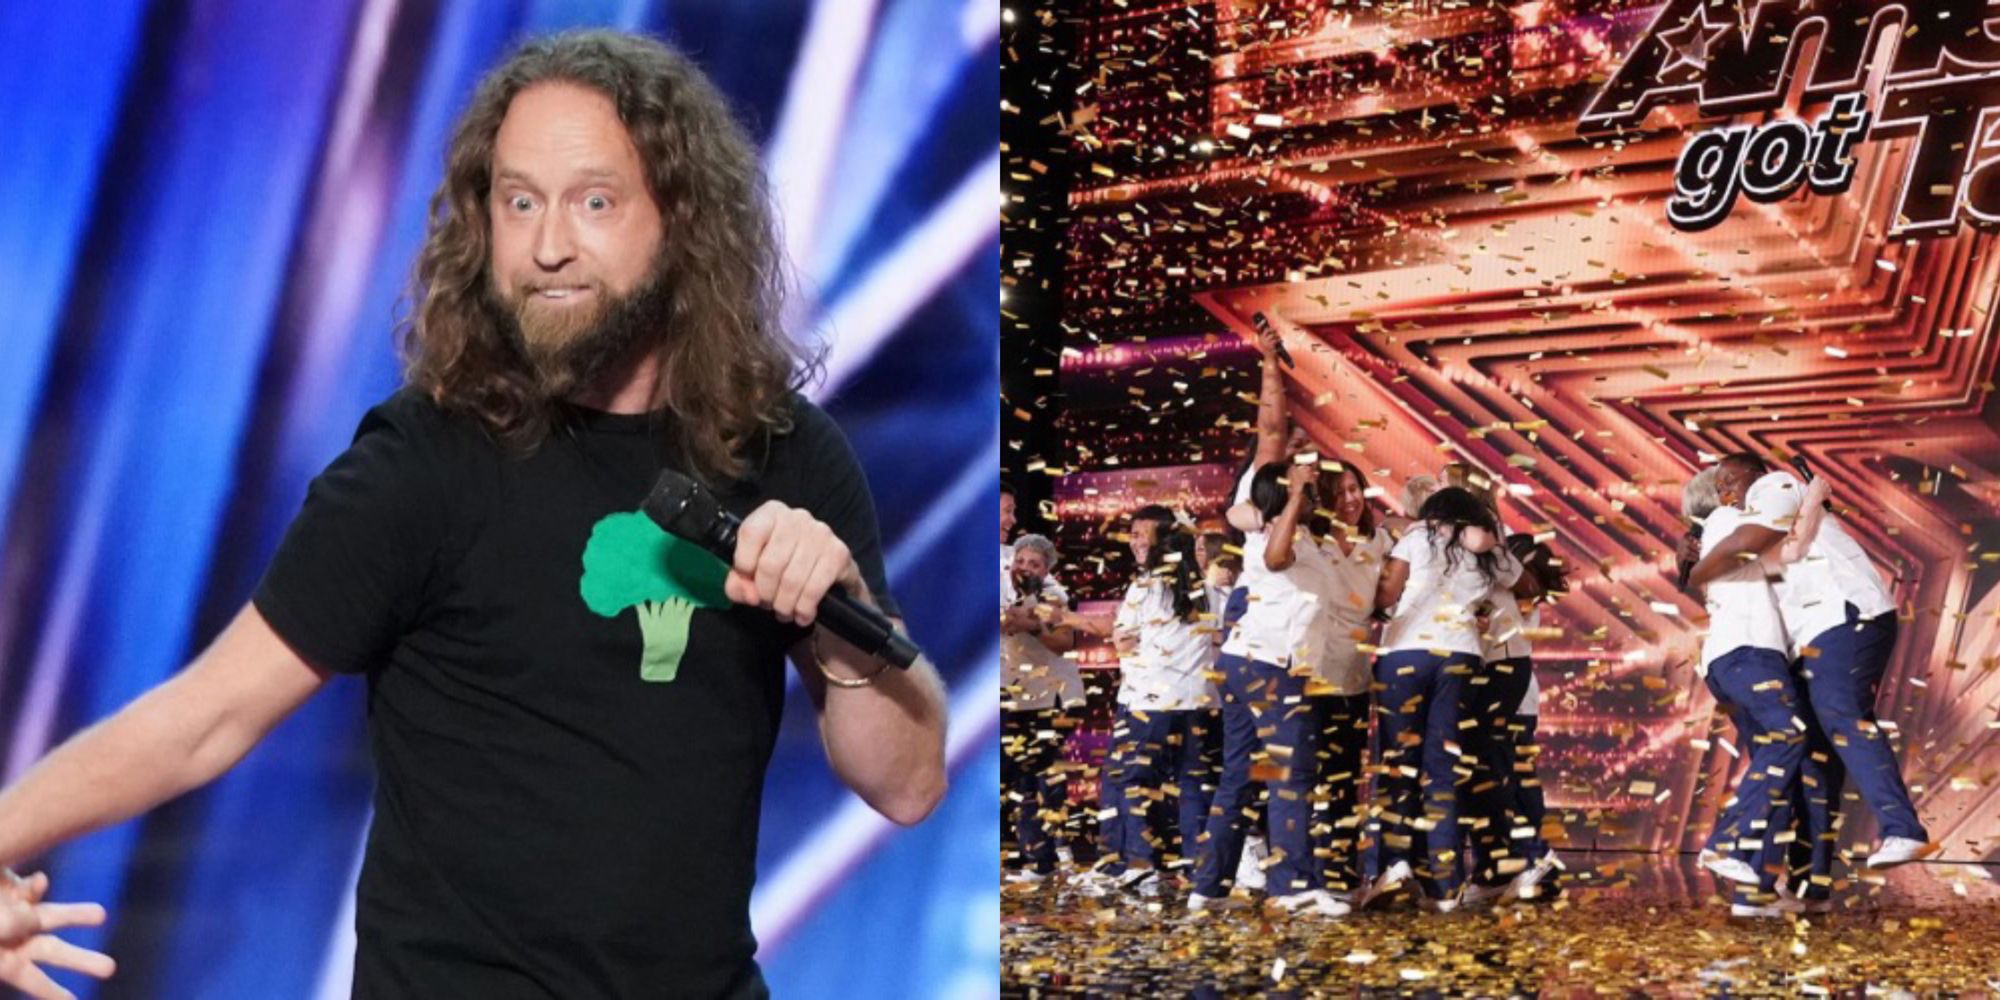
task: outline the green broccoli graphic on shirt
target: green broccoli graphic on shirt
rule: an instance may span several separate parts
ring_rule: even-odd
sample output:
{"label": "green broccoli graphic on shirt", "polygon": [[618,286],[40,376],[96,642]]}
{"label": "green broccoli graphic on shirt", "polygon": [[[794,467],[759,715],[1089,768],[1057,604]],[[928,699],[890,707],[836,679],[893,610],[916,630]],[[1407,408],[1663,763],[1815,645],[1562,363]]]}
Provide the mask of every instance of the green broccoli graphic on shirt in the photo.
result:
{"label": "green broccoli graphic on shirt", "polygon": [[613,619],[629,607],[636,608],[644,645],[639,673],[645,681],[668,682],[674,680],[687,644],[690,621],[695,607],[728,608],[731,603],[722,590],[728,567],[714,556],[690,543],[666,533],[642,512],[623,512],[607,516],[595,524],[582,557],[581,595],[588,609],[599,615]]}

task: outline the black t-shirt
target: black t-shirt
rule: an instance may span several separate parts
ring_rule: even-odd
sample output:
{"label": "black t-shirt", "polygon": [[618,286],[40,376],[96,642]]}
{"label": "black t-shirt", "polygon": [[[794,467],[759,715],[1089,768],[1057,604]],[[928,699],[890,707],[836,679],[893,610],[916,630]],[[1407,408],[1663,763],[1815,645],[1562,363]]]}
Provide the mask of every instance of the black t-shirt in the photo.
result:
{"label": "black t-shirt", "polygon": [[[368,412],[350,448],[316,479],[252,600],[293,651],[322,670],[367,674],[370,748],[378,771],[375,809],[357,894],[355,997],[571,998],[762,995],[748,915],[763,780],[781,715],[788,648],[807,633],[759,609],[731,607],[721,591],[722,562],[661,532],[637,510],[662,464],[674,465],[655,416],[577,412],[527,459],[509,456],[469,417],[449,413],[408,388]],[[813,404],[798,398],[791,432],[770,435],[751,452],[752,472],[720,496],[740,516],[770,498],[808,510],[846,541],[878,602],[892,614],[872,500],[859,465],[839,428]]]}

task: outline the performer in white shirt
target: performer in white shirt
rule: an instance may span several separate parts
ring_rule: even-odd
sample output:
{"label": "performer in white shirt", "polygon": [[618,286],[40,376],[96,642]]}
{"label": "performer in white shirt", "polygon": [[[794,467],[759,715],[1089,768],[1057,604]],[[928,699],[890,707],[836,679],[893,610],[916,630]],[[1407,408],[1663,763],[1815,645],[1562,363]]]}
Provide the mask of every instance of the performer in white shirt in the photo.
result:
{"label": "performer in white shirt", "polygon": [[[1100,813],[1108,827],[1105,840],[1110,856],[1083,879],[1081,888],[1096,895],[1122,890],[1153,896],[1159,891],[1158,871],[1189,856],[1188,842],[1202,826],[1216,762],[1205,749],[1217,743],[1206,730],[1218,695],[1209,675],[1215,664],[1213,629],[1193,535],[1178,528],[1171,510],[1153,504],[1134,513],[1131,546],[1141,569],[1108,627],[1121,652],[1121,673],[1111,751],[1106,760]],[[1064,621],[1103,634],[1106,622],[1070,614]],[[1179,823],[1168,816],[1168,797],[1178,802]],[[1177,787],[1173,797],[1163,790],[1169,781]]]}
{"label": "performer in white shirt", "polygon": [[[1738,525],[1743,513],[1718,501],[1719,477],[1702,473],[1683,490],[1684,514],[1701,525],[1699,556],[1688,584],[1703,596],[1710,623],[1701,648],[1702,671],[1708,688],[1733,719],[1747,763],[1710,835],[1701,863],[1721,879],[1736,883],[1733,916],[1776,917],[1777,889],[1786,870],[1787,833],[1793,833],[1794,803],[1800,767],[1806,755],[1807,727],[1801,716],[1810,712],[1798,693],[1786,654],[1788,642],[1776,595],[1760,562],[1737,559],[1708,562]],[[1702,573],[1703,564],[1719,567],[1715,572]]]}
{"label": "performer in white shirt", "polygon": [[[1368,830],[1376,852],[1376,877],[1366,901],[1389,899],[1415,877],[1429,903],[1441,912],[1457,907],[1460,878],[1460,791],[1455,773],[1464,752],[1459,728],[1465,684],[1483,671],[1482,647],[1474,609],[1501,599],[1537,597],[1534,582],[1502,545],[1498,518],[1487,504],[1464,488],[1444,487],[1425,500],[1415,523],[1391,551],[1379,583],[1375,605],[1390,614],[1374,667],[1377,718],[1376,797],[1380,808],[1372,810]],[[1421,872],[1413,869],[1412,860],[1420,851],[1427,857]]]}
{"label": "performer in white shirt", "polygon": [[1374,596],[1393,541],[1367,498],[1368,484],[1362,471],[1351,463],[1343,463],[1332,473],[1331,523],[1320,548],[1331,572],[1331,586],[1322,598],[1322,613],[1331,619],[1326,648],[1319,656],[1306,692],[1318,736],[1313,821],[1315,855],[1320,861],[1322,886],[1337,899],[1350,903],[1361,887],[1356,845],[1363,820],[1357,793],[1368,735],[1372,653],[1375,635]]}
{"label": "performer in white shirt", "polygon": [[1559,600],[1567,590],[1566,574],[1551,550],[1529,534],[1519,533],[1507,537],[1507,548],[1534,580],[1542,596],[1531,602],[1516,601],[1510,593],[1493,602],[1493,612],[1482,621],[1482,652],[1487,669],[1467,687],[1467,711],[1480,722],[1466,732],[1476,743],[1481,765],[1474,778],[1476,867],[1463,895],[1466,905],[1477,905],[1509,893],[1523,899],[1534,899],[1552,889],[1551,875],[1562,867],[1539,832],[1546,811],[1535,764],[1539,690],[1533,666],[1531,634],[1541,625],[1541,607]]}
{"label": "performer in white shirt", "polygon": [[[1804,558],[1785,566],[1775,586],[1795,665],[1816,722],[1832,752],[1822,754],[1828,794],[1809,800],[1807,825],[1814,835],[1813,881],[1818,887],[1829,881],[1840,789],[1849,773],[1876,820],[1883,840],[1866,865],[1885,869],[1936,853],[1906,788],[1894,750],[1874,716],[1874,702],[1891,657],[1898,628],[1894,598],[1864,549],[1822,503],[1807,503],[1809,486],[1791,472],[1771,469],[1757,456],[1745,453],[1726,457],[1719,465],[1718,488],[1724,502],[1732,502],[1745,513],[1739,524],[1690,574],[1690,582],[1702,583],[1730,560],[1771,553],[1809,512],[1819,517]],[[1816,482],[1820,497],[1827,487]]]}
{"label": "performer in white shirt", "polygon": [[1252,798],[1252,757],[1260,753],[1280,774],[1269,786],[1267,805],[1271,860],[1264,874],[1269,901],[1282,910],[1331,917],[1345,916],[1349,906],[1325,892],[1313,856],[1311,800],[1317,770],[1318,730],[1310,710],[1302,710],[1308,684],[1332,644],[1335,620],[1327,610],[1337,598],[1337,582],[1325,542],[1306,527],[1307,513],[1318,505],[1308,499],[1320,477],[1317,454],[1300,451],[1287,463],[1288,446],[1305,444],[1286,418],[1283,377],[1277,366],[1277,338],[1267,333],[1260,336],[1262,376],[1253,459],[1238,486],[1230,523],[1246,533],[1240,586],[1246,591],[1245,611],[1231,629],[1216,664],[1222,683],[1223,752],[1221,777],[1207,821],[1206,835],[1197,845],[1195,884],[1187,902],[1190,913],[1206,911],[1228,897],[1241,858]]}
{"label": "performer in white shirt", "polygon": [[1055,871],[1058,851],[1049,827],[1067,827],[1067,794],[1061,765],[1066,734],[1072,728],[1064,714],[1082,707],[1086,696],[1077,664],[1063,654],[1074,646],[1074,631],[1048,623],[1038,609],[1065,609],[1068,599],[1064,588],[1049,572],[1057,557],[1053,543],[1041,535],[1027,534],[1012,545],[1010,567],[1001,577],[1001,622],[1003,758],[1009,765],[1008,781],[1002,792],[1013,811],[1019,858],[1009,860],[1016,880],[1039,882]]}

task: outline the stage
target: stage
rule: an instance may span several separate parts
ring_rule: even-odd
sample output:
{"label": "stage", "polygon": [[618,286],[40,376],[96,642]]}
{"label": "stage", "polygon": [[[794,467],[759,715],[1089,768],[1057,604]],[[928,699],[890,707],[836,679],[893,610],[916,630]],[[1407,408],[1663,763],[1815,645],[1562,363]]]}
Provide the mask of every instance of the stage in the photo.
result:
{"label": "stage", "polygon": [[1252,906],[1189,916],[1184,892],[1162,891],[1159,897],[1087,897],[1058,876],[1038,885],[1009,884],[1002,896],[1002,994],[1285,996],[1400,993],[1492,996],[1607,993],[1645,996],[1987,994],[2000,993],[2000,894],[1993,866],[1926,863],[1841,878],[1830,914],[1757,920],[1730,919],[1727,904],[1691,856],[1579,851],[1565,856],[1570,881],[1559,899],[1441,915],[1409,907],[1362,911],[1338,920],[1287,917]]}

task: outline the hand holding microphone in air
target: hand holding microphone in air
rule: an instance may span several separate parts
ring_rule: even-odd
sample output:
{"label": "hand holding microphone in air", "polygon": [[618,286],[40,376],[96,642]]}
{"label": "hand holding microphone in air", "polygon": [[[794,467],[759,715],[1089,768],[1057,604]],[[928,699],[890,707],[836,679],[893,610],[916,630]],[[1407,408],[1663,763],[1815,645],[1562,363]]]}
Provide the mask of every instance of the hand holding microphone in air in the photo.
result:
{"label": "hand holding microphone in air", "polygon": [[1294,360],[1284,345],[1282,339],[1270,325],[1264,313],[1259,312],[1252,315],[1252,321],[1257,333],[1259,348],[1268,356],[1274,356],[1288,369],[1295,369]]}

